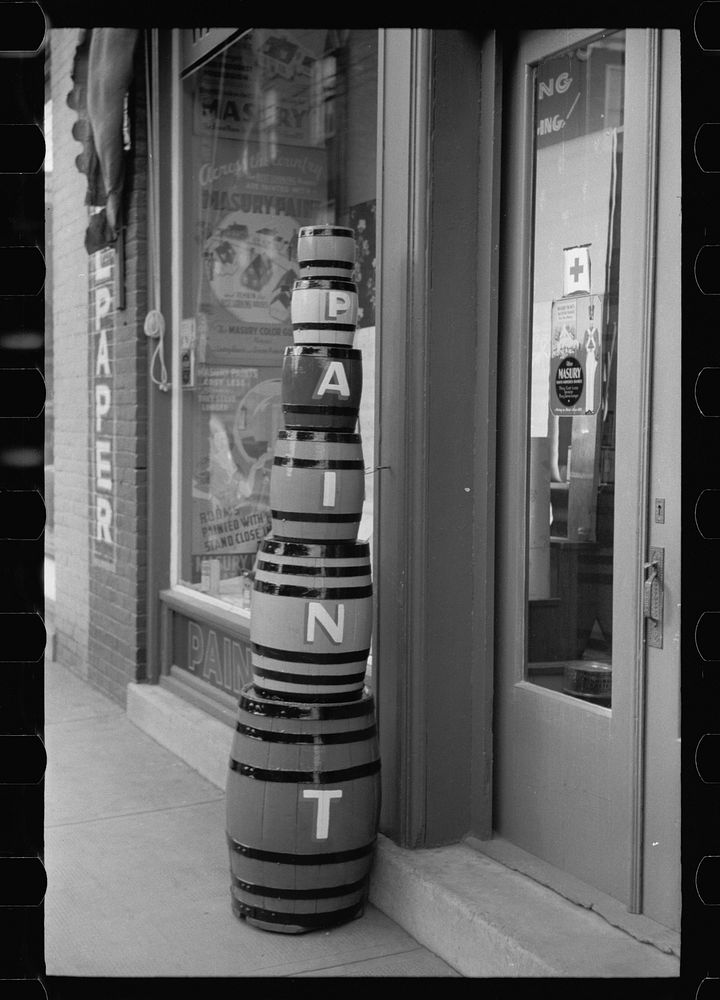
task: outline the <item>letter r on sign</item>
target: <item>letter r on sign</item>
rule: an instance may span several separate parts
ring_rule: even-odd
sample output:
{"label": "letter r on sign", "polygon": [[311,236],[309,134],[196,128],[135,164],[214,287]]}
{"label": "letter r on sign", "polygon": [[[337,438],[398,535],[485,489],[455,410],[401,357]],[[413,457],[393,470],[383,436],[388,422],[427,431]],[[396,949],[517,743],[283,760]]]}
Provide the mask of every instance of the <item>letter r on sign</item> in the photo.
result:
{"label": "letter r on sign", "polygon": [[319,840],[328,839],[329,831],[330,805],[331,800],[342,798],[342,790],[310,789],[305,789],[302,796],[306,799],[316,799],[318,803],[316,817],[316,821],[315,838]]}

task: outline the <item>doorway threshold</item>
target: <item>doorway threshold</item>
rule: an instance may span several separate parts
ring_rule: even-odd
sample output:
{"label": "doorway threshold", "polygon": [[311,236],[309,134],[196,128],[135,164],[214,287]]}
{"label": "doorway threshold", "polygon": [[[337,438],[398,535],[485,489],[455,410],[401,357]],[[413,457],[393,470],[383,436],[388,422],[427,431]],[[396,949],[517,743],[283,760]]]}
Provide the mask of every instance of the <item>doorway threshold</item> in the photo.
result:
{"label": "doorway threshold", "polygon": [[641,914],[630,913],[621,902],[570,874],[560,870],[500,837],[484,841],[469,836],[465,842],[468,846],[507,867],[522,874],[557,893],[572,903],[599,915],[603,920],[633,937],[639,942],[649,945],[668,955],[680,956],[680,934]]}
{"label": "doorway threshold", "polygon": [[408,931],[415,938],[466,977],[607,978],[679,978],[680,964],[676,951],[666,951],[670,940],[644,940],[607,921],[597,912],[584,907],[533,878],[464,843],[437,848],[405,849],[380,835],[371,881],[370,901]]}

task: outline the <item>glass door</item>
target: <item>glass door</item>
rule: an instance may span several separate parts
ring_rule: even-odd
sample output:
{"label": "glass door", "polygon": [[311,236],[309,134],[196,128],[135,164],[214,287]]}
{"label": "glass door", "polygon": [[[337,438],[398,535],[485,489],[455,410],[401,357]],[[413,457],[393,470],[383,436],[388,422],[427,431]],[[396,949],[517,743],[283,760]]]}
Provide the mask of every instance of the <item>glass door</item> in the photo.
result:
{"label": "glass door", "polygon": [[[648,620],[663,600],[657,566],[650,560],[647,510],[651,446],[652,364],[668,346],[656,320],[655,297],[659,279],[679,297],[680,261],[669,262],[666,275],[657,275],[655,254],[660,56],[655,32],[575,30],[525,33],[508,63],[504,109],[504,223],[500,294],[495,751],[494,825],[498,835],[639,910],[642,897],[645,750],[648,728],[662,722],[647,716],[646,647]],[[679,439],[669,460],[679,459]]]}

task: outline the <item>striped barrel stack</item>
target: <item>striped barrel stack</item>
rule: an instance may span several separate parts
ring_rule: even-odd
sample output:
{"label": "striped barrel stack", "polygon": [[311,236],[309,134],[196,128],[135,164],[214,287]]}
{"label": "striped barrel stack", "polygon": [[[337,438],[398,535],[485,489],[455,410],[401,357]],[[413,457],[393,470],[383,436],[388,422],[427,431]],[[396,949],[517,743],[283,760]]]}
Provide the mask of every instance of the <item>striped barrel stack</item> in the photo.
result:
{"label": "striped barrel stack", "polygon": [[361,352],[352,347],[357,318],[357,288],[352,279],[356,246],[352,228],[326,225],[301,227],[298,237],[299,279],[294,283],[291,310],[294,344],[285,351],[282,374],[283,428],[276,437],[270,486],[271,532],[258,546],[251,604],[252,682],[242,689],[230,759],[226,799],[233,913],[266,930],[297,934],[338,924],[363,914],[380,811],[380,764],[373,697],[364,685],[372,630],[372,582],[369,543],[357,541],[363,503],[365,475],[361,438],[356,428],[363,380]]}

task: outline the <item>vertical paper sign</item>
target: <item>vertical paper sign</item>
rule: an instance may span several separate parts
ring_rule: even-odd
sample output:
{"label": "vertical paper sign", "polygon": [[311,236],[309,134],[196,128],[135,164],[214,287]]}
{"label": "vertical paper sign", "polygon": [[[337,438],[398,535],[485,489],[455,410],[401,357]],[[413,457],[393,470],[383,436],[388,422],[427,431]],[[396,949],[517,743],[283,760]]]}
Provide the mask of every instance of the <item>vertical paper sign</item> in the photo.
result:
{"label": "vertical paper sign", "polygon": [[550,410],[553,415],[564,416],[589,415],[597,413],[601,402],[602,382],[602,355],[603,297],[599,295],[581,295],[553,302],[552,307],[550,383]]}
{"label": "vertical paper sign", "polygon": [[90,500],[91,552],[93,563],[115,568],[116,543],[115,450],[115,419],[114,394],[115,250],[105,249],[89,255],[89,315],[90,415],[90,463],[91,471]]}

